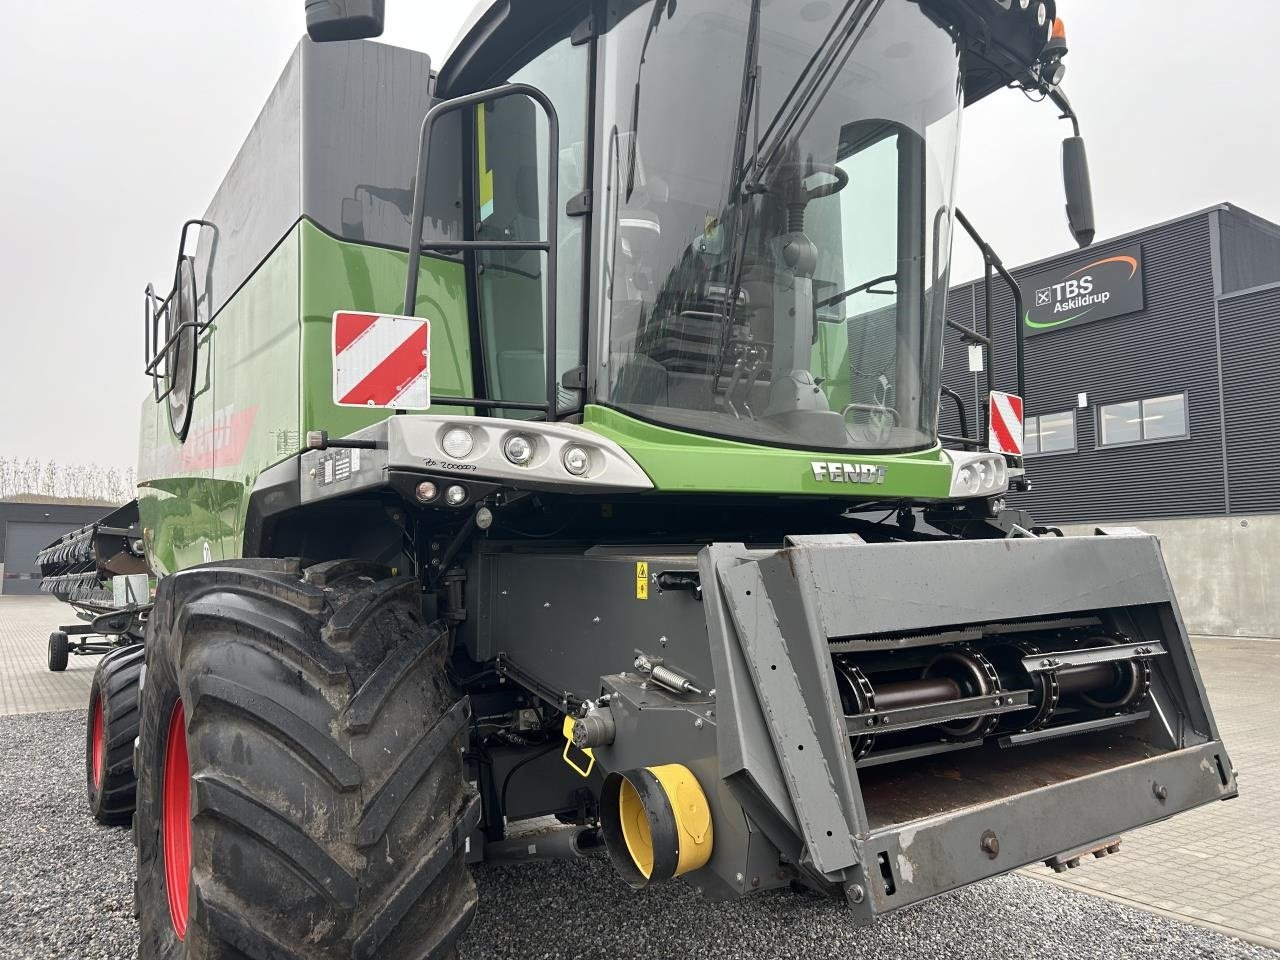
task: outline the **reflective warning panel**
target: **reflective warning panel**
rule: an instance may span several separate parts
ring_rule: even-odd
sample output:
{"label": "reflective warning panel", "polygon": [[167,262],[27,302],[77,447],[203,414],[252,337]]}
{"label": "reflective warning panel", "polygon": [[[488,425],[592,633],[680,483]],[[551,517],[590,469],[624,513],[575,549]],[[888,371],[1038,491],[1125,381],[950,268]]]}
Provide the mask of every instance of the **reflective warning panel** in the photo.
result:
{"label": "reflective warning panel", "polygon": [[1020,396],[991,390],[989,397],[989,409],[988,418],[989,428],[988,447],[993,452],[1022,457],[1024,448],[1023,409],[1023,401]]}
{"label": "reflective warning panel", "polygon": [[338,310],[333,317],[333,397],[335,404],[345,406],[382,407],[401,409],[426,409],[430,407],[429,356],[429,320],[422,318]]}

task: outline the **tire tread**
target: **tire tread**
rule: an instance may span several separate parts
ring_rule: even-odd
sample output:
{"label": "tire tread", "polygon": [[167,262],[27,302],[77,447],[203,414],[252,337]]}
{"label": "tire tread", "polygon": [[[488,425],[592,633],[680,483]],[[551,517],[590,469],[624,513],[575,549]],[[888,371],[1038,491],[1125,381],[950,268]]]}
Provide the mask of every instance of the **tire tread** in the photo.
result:
{"label": "tire tread", "polygon": [[[400,960],[447,956],[475,912],[476,892],[465,866],[465,840],[479,820],[479,797],[463,777],[461,751],[471,704],[453,691],[444,670],[450,630],[423,622],[417,580],[364,561],[338,561],[313,566],[212,564],[180,572],[162,581],[151,623],[148,658],[169,668],[148,673],[139,758],[148,774],[136,829],[144,957],[252,957],[261,960],[349,960],[361,956]],[[186,704],[193,791],[191,918],[185,942],[178,945],[170,930],[156,817],[161,779],[154,741],[160,741],[162,681]]]}

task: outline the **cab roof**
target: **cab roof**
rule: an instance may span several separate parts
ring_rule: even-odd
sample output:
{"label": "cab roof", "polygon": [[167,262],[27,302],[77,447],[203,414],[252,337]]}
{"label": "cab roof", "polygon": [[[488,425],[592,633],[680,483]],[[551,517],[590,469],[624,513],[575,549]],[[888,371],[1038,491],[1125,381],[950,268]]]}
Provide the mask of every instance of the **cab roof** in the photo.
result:
{"label": "cab roof", "polygon": [[585,21],[591,9],[591,0],[479,0],[469,14],[438,71],[437,85],[441,95],[448,96],[465,92],[486,81],[497,69],[514,58],[544,27],[569,15],[576,7]]}
{"label": "cab roof", "polygon": [[[1057,0],[1033,0],[1025,12],[1012,0],[910,0],[921,3],[961,30],[966,38],[964,70],[966,102],[973,103],[1029,70],[1041,53],[1057,11]],[[471,91],[489,80],[502,66],[512,61],[546,26],[578,12],[585,24],[593,6],[591,0],[479,0],[470,12],[438,72],[438,90],[443,97]],[[1039,28],[1033,24],[1037,6],[1044,6],[1047,23]]]}

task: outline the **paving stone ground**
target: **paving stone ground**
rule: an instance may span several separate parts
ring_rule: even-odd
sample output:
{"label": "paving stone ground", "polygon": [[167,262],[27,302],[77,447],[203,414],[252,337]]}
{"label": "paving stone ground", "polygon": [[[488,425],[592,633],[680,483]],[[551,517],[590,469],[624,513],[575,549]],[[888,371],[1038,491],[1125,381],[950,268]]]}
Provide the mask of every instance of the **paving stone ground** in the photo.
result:
{"label": "paving stone ground", "polygon": [[1079,889],[1162,910],[1179,917],[1222,927],[1280,949],[1280,641],[1231,638],[1194,638],[1193,646],[1223,740],[1238,772],[1240,798],[1213,804],[1126,835],[1120,855],[1085,863],[1079,868],[1057,876],[1042,866],[1025,872],[1063,882]]}
{"label": "paving stone ground", "polygon": [[86,708],[92,678],[100,656],[70,656],[66,671],[52,674],[47,668],[48,636],[59,626],[77,622],[70,607],[48,595],[25,596],[0,596],[0,715],[27,714]]}
{"label": "paving stone ground", "polygon": [[[1196,638],[1193,645],[1226,746],[1239,773],[1241,798],[1206,807],[1126,835],[1122,852],[1060,875],[1038,866],[1022,873],[1219,929],[1280,950],[1280,694],[1280,642],[1234,638]],[[67,618],[69,608],[47,597],[0,597],[0,715],[84,709],[97,656],[71,657],[67,672],[55,674],[46,671],[47,634]]]}

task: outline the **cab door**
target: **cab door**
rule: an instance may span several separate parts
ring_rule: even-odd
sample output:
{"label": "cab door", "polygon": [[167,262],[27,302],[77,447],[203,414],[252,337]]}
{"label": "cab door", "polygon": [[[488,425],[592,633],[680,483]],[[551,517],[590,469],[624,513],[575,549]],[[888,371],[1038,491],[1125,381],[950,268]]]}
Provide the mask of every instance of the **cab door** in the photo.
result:
{"label": "cab door", "polygon": [[[494,77],[491,83],[518,82],[533,85],[549,96],[557,111],[560,137],[557,169],[548,169],[549,130],[545,117],[525,98],[507,97],[478,107],[474,116],[474,174],[470,187],[475,240],[536,240],[547,236],[546,212],[548,177],[557,176],[559,202],[556,283],[556,365],[560,416],[580,408],[582,400],[575,371],[583,365],[583,268],[588,217],[570,212],[587,185],[590,162],[589,125],[590,47],[571,40],[572,24],[567,22],[549,30],[525,62]],[[471,254],[479,341],[477,380],[484,384],[483,395],[500,400],[535,402],[546,399],[546,318],[544,314],[547,255],[541,251],[482,250]],[[532,415],[499,408],[499,416]]]}

